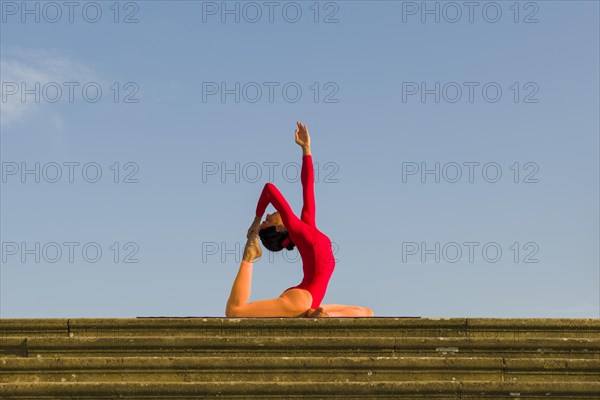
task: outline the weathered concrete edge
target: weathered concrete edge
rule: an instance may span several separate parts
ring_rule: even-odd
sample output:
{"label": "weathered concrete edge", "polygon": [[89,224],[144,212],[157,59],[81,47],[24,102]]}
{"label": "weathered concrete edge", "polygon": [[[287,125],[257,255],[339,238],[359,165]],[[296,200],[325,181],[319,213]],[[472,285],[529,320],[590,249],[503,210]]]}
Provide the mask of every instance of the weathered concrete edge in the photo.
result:
{"label": "weathered concrete edge", "polygon": [[[474,340],[467,338],[452,338],[436,337],[426,338],[412,337],[404,338],[371,336],[371,337],[237,337],[211,336],[151,336],[129,337],[124,336],[100,337],[79,336],[71,338],[61,337],[28,337],[25,344],[27,352],[40,352],[65,351],[81,353],[100,350],[104,351],[131,352],[156,349],[175,351],[203,351],[207,349],[234,350],[261,350],[294,352],[313,350],[329,350],[334,351],[347,349],[403,351],[418,350],[442,352],[445,348],[451,353],[459,349],[463,351],[473,350],[486,351],[515,350],[523,351],[527,350],[542,354],[560,351],[581,351],[597,355],[600,348],[600,338],[526,338],[522,339],[508,338],[497,338]],[[16,347],[21,345],[24,339],[20,337],[8,337],[1,340],[2,347]]]}
{"label": "weathered concrete edge", "polygon": [[102,395],[106,396],[139,394],[156,395],[225,394],[304,394],[308,395],[313,394],[367,394],[371,395],[382,394],[439,394],[443,393],[470,394],[493,394],[506,395],[516,390],[521,394],[547,394],[560,395],[573,394],[578,395],[585,394],[594,395],[600,392],[600,382],[538,382],[522,383],[486,381],[482,382],[466,381],[447,382],[431,381],[412,382],[329,382],[325,385],[316,385],[312,382],[291,383],[287,382],[235,382],[153,383],[149,382],[109,383],[42,383],[0,384],[0,395],[10,394],[15,397],[15,395]]}
{"label": "weathered concrete edge", "polygon": [[238,329],[314,329],[317,327],[324,329],[452,329],[475,330],[521,330],[525,331],[570,329],[579,330],[587,330],[600,333],[600,318],[559,318],[555,319],[541,318],[395,318],[321,318],[313,319],[291,318],[234,318],[205,318],[75,318],[71,319],[59,318],[30,319],[26,318],[8,319],[0,319],[0,335],[18,332],[25,333],[32,332],[64,334],[81,331],[153,330],[151,329],[168,330],[211,329],[233,328]]}
{"label": "weathered concrete edge", "polygon": [[411,357],[403,356],[378,357],[356,356],[339,357],[317,356],[308,357],[304,356],[291,357],[287,356],[266,356],[253,358],[238,356],[221,357],[211,356],[171,356],[167,357],[145,356],[135,356],[127,357],[117,356],[73,357],[49,356],[51,357],[23,357],[7,358],[3,360],[2,369],[4,373],[32,371],[39,372],[45,371],[57,373],[74,370],[113,371],[121,371],[125,369],[146,372],[164,371],[173,372],[190,369],[196,370],[210,370],[216,368],[232,371],[240,370],[293,368],[328,370],[351,370],[365,368],[376,368],[379,372],[387,370],[424,370],[452,368],[474,371],[502,370],[507,373],[534,371],[538,373],[575,372],[600,372],[600,359],[515,358],[495,357],[455,356],[450,358],[415,356]]}

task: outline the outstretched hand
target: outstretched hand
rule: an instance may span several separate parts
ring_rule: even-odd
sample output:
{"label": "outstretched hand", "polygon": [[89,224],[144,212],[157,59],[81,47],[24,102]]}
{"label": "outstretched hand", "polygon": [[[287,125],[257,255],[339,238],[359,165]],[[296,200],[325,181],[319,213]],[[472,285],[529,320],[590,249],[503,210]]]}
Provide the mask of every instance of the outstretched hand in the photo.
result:
{"label": "outstretched hand", "polygon": [[297,128],[295,132],[295,142],[300,146],[303,148],[310,148],[310,137],[306,125],[299,121],[297,121]]}

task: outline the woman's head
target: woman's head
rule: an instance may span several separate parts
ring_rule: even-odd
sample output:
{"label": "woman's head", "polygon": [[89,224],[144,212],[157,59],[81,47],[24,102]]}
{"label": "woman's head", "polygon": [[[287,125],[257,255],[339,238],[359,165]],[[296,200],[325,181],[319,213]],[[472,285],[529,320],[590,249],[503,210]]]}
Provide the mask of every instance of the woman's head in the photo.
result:
{"label": "woman's head", "polygon": [[276,251],[280,251],[284,248],[291,251],[295,246],[290,237],[286,228],[283,224],[280,214],[276,212],[272,214],[267,214],[265,221],[260,225],[259,232],[259,236],[263,244],[268,250],[276,252]]}

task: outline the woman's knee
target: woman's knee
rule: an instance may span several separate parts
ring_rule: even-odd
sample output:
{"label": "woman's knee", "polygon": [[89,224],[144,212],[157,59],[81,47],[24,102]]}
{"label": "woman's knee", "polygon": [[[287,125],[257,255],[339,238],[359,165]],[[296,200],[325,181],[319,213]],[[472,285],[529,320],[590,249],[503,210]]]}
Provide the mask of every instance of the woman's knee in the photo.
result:
{"label": "woman's knee", "polygon": [[228,305],[226,308],[225,313],[226,317],[231,318],[233,318],[238,316],[237,309],[236,307],[230,306]]}

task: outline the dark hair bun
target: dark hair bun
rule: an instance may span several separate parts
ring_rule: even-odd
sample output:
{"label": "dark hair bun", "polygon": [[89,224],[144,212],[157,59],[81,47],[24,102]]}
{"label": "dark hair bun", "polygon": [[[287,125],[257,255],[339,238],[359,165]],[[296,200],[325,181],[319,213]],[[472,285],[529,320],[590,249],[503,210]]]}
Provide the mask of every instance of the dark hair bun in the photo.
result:
{"label": "dark hair bun", "polygon": [[[271,251],[275,252],[280,251],[284,248],[282,244],[285,239],[290,237],[287,232],[281,232],[277,231],[275,225],[270,227],[259,230],[259,236],[265,248]],[[292,250],[296,245],[290,240],[289,244],[285,248],[288,250]]]}

